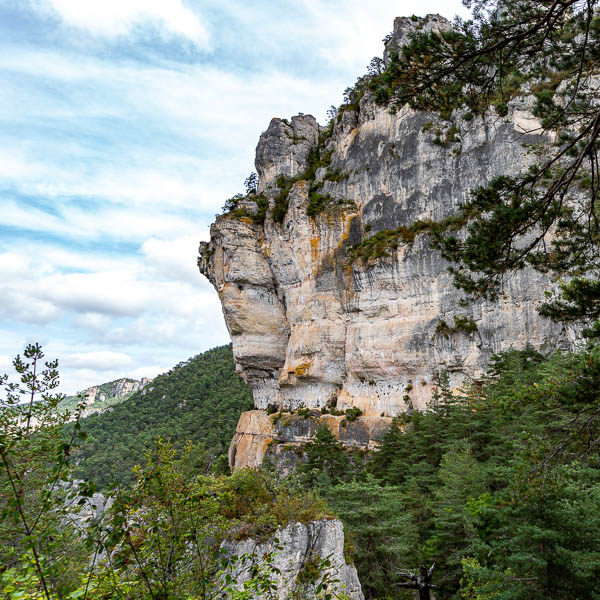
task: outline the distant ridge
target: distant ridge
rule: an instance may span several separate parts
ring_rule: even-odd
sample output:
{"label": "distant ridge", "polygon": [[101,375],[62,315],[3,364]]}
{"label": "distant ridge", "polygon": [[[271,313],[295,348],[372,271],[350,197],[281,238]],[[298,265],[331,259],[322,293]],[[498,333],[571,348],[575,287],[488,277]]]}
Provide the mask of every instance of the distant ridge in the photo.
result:
{"label": "distant ridge", "polygon": [[87,388],[72,396],[67,396],[63,402],[59,405],[60,410],[65,411],[73,411],[81,401],[85,401],[86,407],[83,413],[84,417],[96,413],[103,412],[111,407],[129,398],[132,394],[144,388],[153,380],[145,377],[140,380],[136,380],[131,378],[122,378],[98,385]]}

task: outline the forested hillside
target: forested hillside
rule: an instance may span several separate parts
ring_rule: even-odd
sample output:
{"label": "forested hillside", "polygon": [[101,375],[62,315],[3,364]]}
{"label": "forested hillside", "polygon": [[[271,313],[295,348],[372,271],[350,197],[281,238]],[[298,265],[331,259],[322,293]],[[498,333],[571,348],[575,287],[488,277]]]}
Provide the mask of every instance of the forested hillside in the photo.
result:
{"label": "forested hillside", "polygon": [[397,590],[403,567],[415,572],[420,564],[435,565],[436,597],[448,599],[546,600],[552,598],[600,599],[600,463],[597,449],[600,442],[600,352],[596,346],[578,354],[557,354],[545,357],[531,349],[507,352],[494,358],[488,378],[457,396],[450,394],[443,381],[430,411],[398,417],[378,451],[363,461],[347,453],[325,428],[308,448],[308,463],[302,467],[307,487],[318,490],[344,523],[365,595],[369,599],[413,599],[411,592]]}
{"label": "forested hillside", "polygon": [[[103,489],[115,479],[122,483],[130,483],[134,477],[132,469],[135,464],[141,463],[145,452],[159,436],[180,448],[190,441],[196,446],[195,453],[198,469],[207,469],[226,453],[241,411],[252,409],[252,394],[235,371],[231,349],[230,345],[213,349],[178,365],[168,372],[159,376],[146,388],[104,413],[88,417],[81,422],[82,428],[88,435],[77,457],[76,477],[92,481]],[[219,462],[223,465],[224,457]]]}

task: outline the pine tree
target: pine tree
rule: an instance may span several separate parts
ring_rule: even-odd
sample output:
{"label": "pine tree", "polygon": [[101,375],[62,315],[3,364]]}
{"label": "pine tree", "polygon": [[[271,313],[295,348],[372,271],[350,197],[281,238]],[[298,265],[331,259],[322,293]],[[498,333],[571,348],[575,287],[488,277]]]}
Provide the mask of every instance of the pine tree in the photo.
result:
{"label": "pine tree", "polygon": [[314,439],[307,446],[305,450],[306,462],[299,468],[299,472],[303,474],[306,484],[310,487],[314,487],[318,484],[334,485],[343,481],[347,481],[352,478],[354,468],[345,450],[325,424],[321,424],[318,428]]}
{"label": "pine tree", "polygon": [[412,515],[406,509],[403,489],[399,486],[380,486],[374,478],[369,477],[364,481],[354,481],[337,485],[327,490],[327,501],[345,524],[345,531],[352,543],[354,558],[358,568],[359,576],[366,598],[384,598],[390,594],[394,582],[399,582],[399,567],[404,566],[414,566],[417,549],[416,524],[412,520]]}

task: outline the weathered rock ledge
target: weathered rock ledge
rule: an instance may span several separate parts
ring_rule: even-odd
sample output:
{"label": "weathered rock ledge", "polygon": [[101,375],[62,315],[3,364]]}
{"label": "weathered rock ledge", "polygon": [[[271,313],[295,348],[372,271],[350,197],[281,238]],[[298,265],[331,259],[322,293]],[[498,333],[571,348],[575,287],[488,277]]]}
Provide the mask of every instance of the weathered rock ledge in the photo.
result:
{"label": "weathered rock ledge", "polygon": [[376,448],[389,427],[392,419],[388,417],[359,417],[352,421],[343,416],[333,415],[321,415],[315,412],[307,416],[301,416],[297,414],[279,413],[269,415],[261,409],[242,413],[229,452],[229,463],[232,468],[258,467],[266,456],[272,457],[283,470],[288,466],[292,466],[300,460],[304,446],[313,439],[319,426],[324,423],[344,447],[351,448],[372,449]]}

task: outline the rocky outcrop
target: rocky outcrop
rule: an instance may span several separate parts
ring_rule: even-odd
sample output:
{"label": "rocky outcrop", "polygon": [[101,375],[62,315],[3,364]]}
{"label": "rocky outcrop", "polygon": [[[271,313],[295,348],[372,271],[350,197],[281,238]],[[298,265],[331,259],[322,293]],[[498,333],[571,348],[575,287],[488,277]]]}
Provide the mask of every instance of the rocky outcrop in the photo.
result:
{"label": "rocky outcrop", "polygon": [[[500,174],[518,174],[533,160],[526,145],[547,142],[534,131],[537,122],[530,112],[531,100],[519,97],[509,103],[507,116],[500,117],[492,111],[484,117],[466,118],[455,111],[452,122],[405,107],[394,113],[376,104],[367,90],[354,110],[340,110],[331,130],[320,129],[311,115],[294,116],[290,126],[275,118],[260,139],[255,156],[260,192],[265,194],[270,207],[263,222],[255,217],[259,204],[250,197],[245,203],[253,210],[221,215],[211,227],[211,243],[201,245],[199,267],[217,289],[231,338],[237,369],[253,390],[256,408],[264,410],[270,405],[287,410],[359,407],[367,417],[392,416],[411,408],[424,409],[442,372],[447,373],[451,387],[482,377],[492,354],[511,348],[571,346],[577,333],[539,317],[535,304],[550,283],[544,275],[526,269],[508,280],[499,299],[463,305],[461,293],[453,286],[447,263],[430,246],[426,226],[418,233],[414,228],[417,222],[440,221],[454,214],[471,190]],[[254,414],[244,417],[238,429],[234,464],[243,453],[253,463],[261,453],[253,440],[255,423],[267,423]],[[427,21],[397,20],[386,50],[406,42],[408,30],[449,27],[443,17],[431,16]],[[290,187],[286,214],[281,222],[272,217],[286,180]],[[310,143],[321,133],[320,163],[311,165]],[[386,248],[375,253],[361,252],[378,233]],[[321,210],[315,203],[315,189],[326,201]],[[311,171],[310,182],[301,178]]]}
{"label": "rocky outcrop", "polygon": [[98,492],[94,493],[90,496],[78,494],[80,486],[84,480],[74,480],[66,482],[60,482],[60,486],[65,494],[65,499],[64,503],[66,510],[64,514],[64,522],[69,524],[82,531],[101,520],[112,505],[115,500],[111,497],[107,497],[103,494]]}
{"label": "rocky outcrop", "polygon": [[127,378],[123,378],[99,385],[90,387],[80,392],[75,396],[69,396],[61,403],[60,408],[66,410],[74,410],[77,405],[83,400],[86,406],[80,416],[84,417],[109,410],[111,405],[126,399],[132,394],[145,388],[152,380],[144,377],[139,380]]}
{"label": "rocky outcrop", "polygon": [[[273,554],[271,567],[276,585],[275,598],[282,600],[290,598],[318,598],[316,587],[323,580],[330,582],[329,590],[333,593],[343,593],[351,600],[363,600],[364,598],[355,568],[347,564],[344,557],[344,534],[342,522],[336,520],[322,520],[310,522],[306,524],[295,522],[276,532],[268,542],[259,542],[252,539],[234,542],[224,542],[223,547],[231,556],[249,555],[258,562],[268,554]],[[243,584],[249,577],[249,568],[240,564],[234,568],[233,578],[242,589]],[[328,567],[324,566],[325,559],[330,563]]]}
{"label": "rocky outcrop", "polygon": [[393,53],[409,43],[412,35],[416,33],[441,33],[451,29],[451,25],[449,21],[440,15],[434,14],[429,14],[424,17],[397,17],[394,21],[393,31],[385,40],[385,46],[383,56],[384,64],[388,64]]}
{"label": "rocky outcrop", "polygon": [[115,391],[114,393],[115,397],[119,397],[131,394],[145,387],[151,380],[151,379],[143,377],[141,380],[121,379],[116,382]]}
{"label": "rocky outcrop", "polygon": [[263,193],[269,190],[272,191],[276,180],[278,176],[294,177],[303,171],[310,151],[315,145],[318,139],[319,131],[319,126],[315,118],[310,115],[297,115],[290,120],[274,118],[265,132],[260,137],[265,141],[256,148],[256,165],[259,178],[258,193]]}
{"label": "rocky outcrop", "polygon": [[264,411],[255,410],[242,413],[229,452],[229,463],[235,469],[245,467],[258,467],[266,456],[273,458],[280,470],[285,471],[302,460],[302,451],[305,445],[313,439],[319,426],[325,424],[343,446],[350,448],[373,449],[377,446],[388,429],[392,419],[388,417],[359,417],[351,421],[340,415],[322,415],[315,410],[306,415],[283,413],[268,414]]}

